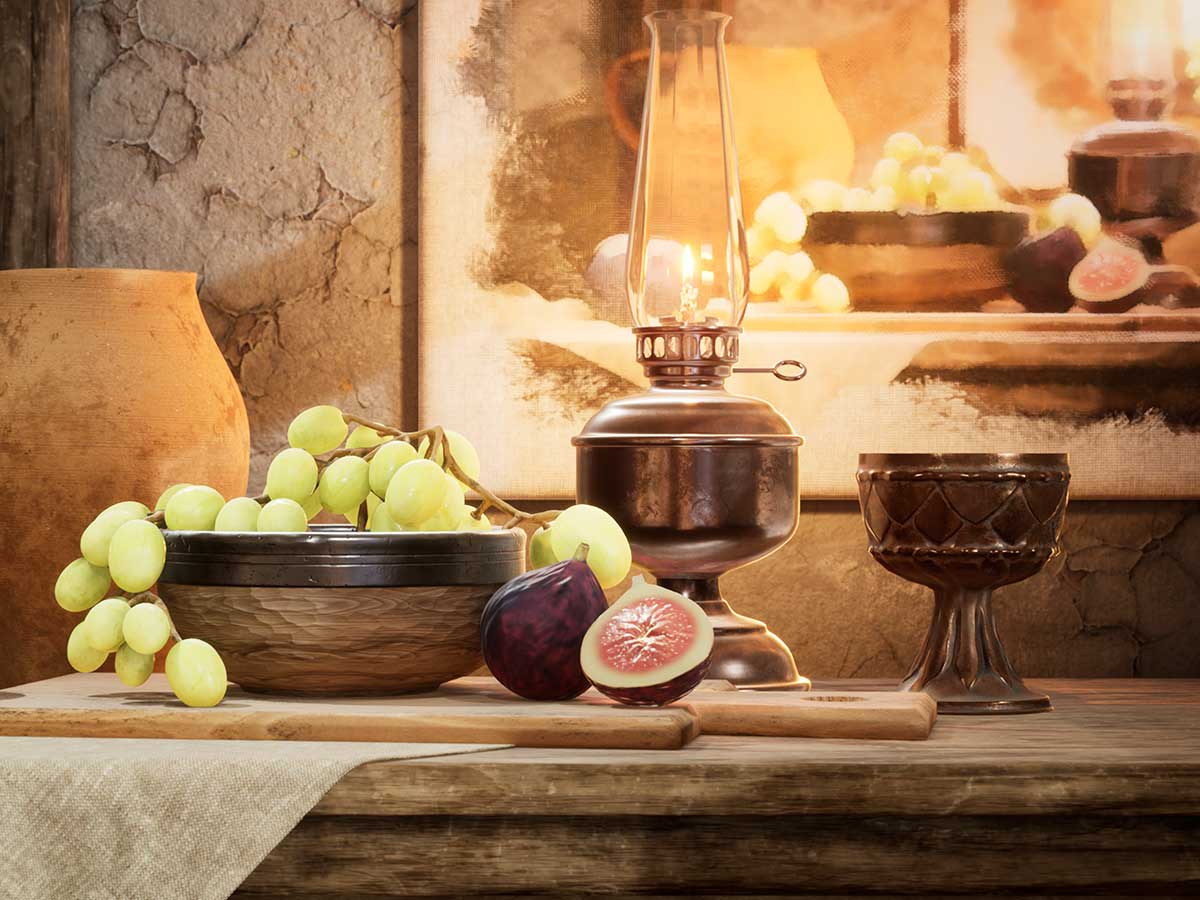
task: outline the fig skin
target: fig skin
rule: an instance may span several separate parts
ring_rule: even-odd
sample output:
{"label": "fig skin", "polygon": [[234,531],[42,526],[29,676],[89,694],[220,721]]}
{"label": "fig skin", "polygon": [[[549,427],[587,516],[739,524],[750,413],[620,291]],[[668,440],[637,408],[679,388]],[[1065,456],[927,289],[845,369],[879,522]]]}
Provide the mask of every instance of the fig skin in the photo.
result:
{"label": "fig skin", "polygon": [[586,562],[586,545],[582,545],[575,558],[528,572],[509,581],[496,592],[485,607],[481,617],[480,632],[484,658],[493,676],[510,691],[526,699],[544,701],[561,701],[580,696],[590,685],[580,663],[580,647],[588,628],[607,608],[606,598],[594,574]]}
{"label": "fig skin", "polygon": [[1009,282],[1009,292],[1030,312],[1065,312],[1074,305],[1075,299],[1069,291],[1068,282],[1071,271],[1088,254],[1083,241],[1074,229],[1064,226],[1049,232],[1026,238],[1006,254],[1003,263]]}
{"label": "fig skin", "polygon": [[701,664],[665,683],[647,687],[616,688],[594,683],[597,690],[611,699],[627,706],[660,707],[676,701],[691,693],[702,682],[710,667],[712,656],[711,651]]}

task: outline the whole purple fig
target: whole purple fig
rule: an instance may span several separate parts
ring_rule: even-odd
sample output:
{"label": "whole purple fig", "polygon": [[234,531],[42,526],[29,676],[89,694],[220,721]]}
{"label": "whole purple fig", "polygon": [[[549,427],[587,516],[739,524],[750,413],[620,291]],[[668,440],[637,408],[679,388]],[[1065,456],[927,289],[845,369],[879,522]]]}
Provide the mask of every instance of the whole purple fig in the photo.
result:
{"label": "whole purple fig", "polygon": [[601,586],[586,561],[588,546],[582,543],[572,559],[523,574],[509,581],[494,594],[483,611],[481,621],[481,642],[485,660],[493,676],[510,691],[526,699],[552,701],[571,699],[580,695],[590,686],[580,663],[580,648],[585,634],[594,621],[608,608]]}

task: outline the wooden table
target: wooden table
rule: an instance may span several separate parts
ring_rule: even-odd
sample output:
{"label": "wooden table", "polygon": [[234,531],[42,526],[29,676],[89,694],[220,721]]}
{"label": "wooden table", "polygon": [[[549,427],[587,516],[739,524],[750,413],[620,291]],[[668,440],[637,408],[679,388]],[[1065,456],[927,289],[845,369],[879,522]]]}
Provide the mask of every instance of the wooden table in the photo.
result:
{"label": "wooden table", "polygon": [[[941,717],[927,743],[703,737],[682,751],[501,750],[445,758],[368,764],[348,774],[244,883],[235,897],[448,896],[601,893],[620,896],[932,894],[1200,894],[1200,680],[1033,681],[1055,700],[1053,713],[1010,717]],[[870,687],[864,683],[839,682],[835,688]]]}

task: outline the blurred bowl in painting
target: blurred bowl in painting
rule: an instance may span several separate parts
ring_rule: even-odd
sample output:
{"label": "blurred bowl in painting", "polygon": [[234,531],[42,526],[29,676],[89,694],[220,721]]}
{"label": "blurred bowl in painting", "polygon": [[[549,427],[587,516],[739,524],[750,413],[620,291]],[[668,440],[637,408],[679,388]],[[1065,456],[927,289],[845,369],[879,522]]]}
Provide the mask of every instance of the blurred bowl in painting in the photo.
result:
{"label": "blurred bowl in painting", "polygon": [[804,247],[819,270],[835,273],[848,287],[856,311],[978,311],[986,302],[1006,293],[1008,280],[1003,267],[1004,255],[1029,233],[1030,213],[1023,209],[1006,210],[905,212],[885,211],[823,212],[810,213]]}

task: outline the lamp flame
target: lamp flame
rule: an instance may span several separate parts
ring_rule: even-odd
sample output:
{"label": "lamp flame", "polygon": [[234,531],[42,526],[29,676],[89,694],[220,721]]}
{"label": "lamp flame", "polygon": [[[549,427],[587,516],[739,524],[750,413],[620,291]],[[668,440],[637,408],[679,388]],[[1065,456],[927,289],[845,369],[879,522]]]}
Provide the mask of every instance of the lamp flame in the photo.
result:
{"label": "lamp flame", "polygon": [[680,261],[680,280],[681,284],[680,295],[679,320],[684,323],[690,323],[695,321],[697,309],[697,299],[699,292],[695,284],[695,263],[693,254],[689,245],[683,245]]}

